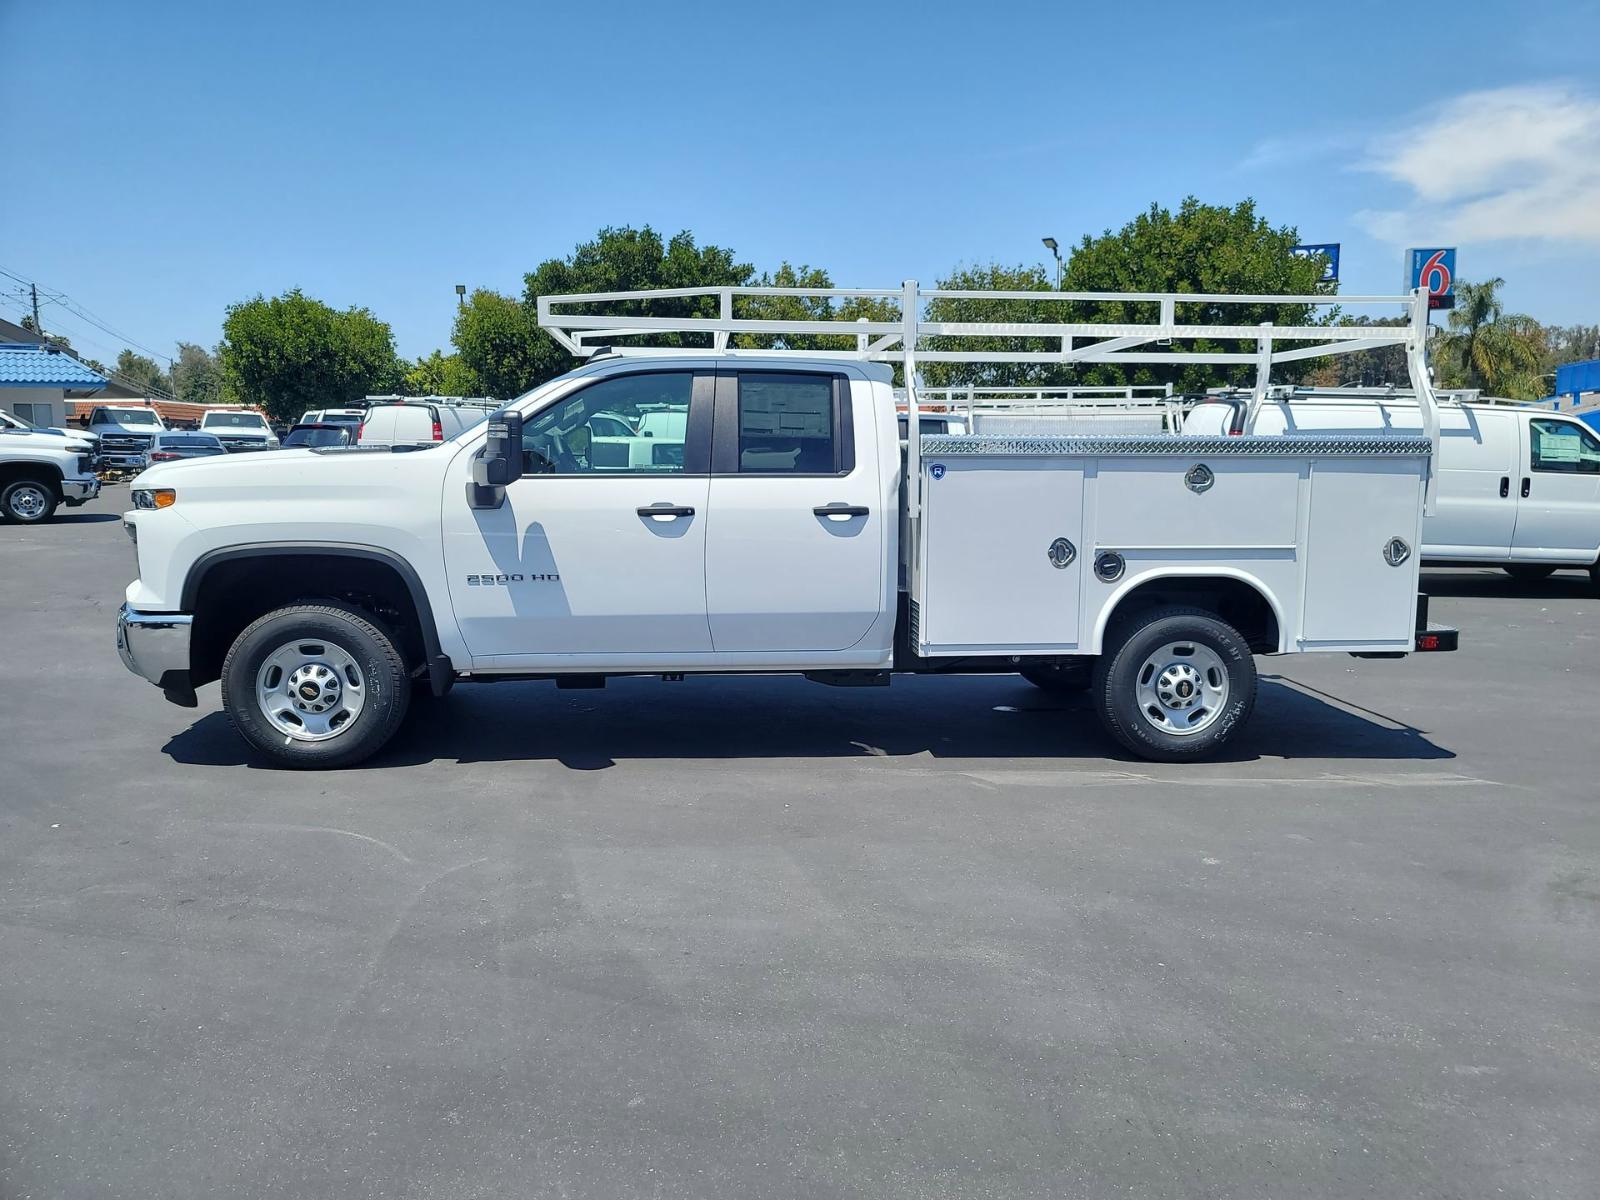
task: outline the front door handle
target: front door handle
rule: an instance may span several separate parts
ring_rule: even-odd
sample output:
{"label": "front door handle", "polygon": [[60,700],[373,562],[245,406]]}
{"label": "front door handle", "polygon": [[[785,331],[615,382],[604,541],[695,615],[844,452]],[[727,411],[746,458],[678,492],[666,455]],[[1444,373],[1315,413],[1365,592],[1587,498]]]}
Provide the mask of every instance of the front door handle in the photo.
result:
{"label": "front door handle", "polygon": [[829,504],[814,507],[813,512],[816,516],[823,517],[831,521],[839,522],[856,517],[864,517],[869,515],[870,509],[864,506],[847,505],[839,502],[834,502]]}
{"label": "front door handle", "polygon": [[1510,476],[1503,476],[1500,482],[1499,494],[1501,498],[1505,498],[1509,497],[1510,491]]}
{"label": "front door handle", "polygon": [[692,517],[695,513],[695,508],[686,506],[675,506],[665,502],[659,502],[650,506],[640,507],[635,510],[640,517],[646,517],[658,522],[665,522],[675,520],[681,517]]}
{"label": "front door handle", "polygon": [[1522,498],[1528,498],[1530,494],[1531,484],[1531,479],[1528,477],[1523,477],[1521,484],[1521,489],[1520,494]]}

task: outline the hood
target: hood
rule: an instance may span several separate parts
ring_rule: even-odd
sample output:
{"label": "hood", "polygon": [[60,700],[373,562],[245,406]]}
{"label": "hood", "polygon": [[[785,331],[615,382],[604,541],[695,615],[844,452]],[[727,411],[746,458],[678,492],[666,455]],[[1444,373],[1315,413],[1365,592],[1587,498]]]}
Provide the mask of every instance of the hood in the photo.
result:
{"label": "hood", "polygon": [[81,435],[61,432],[53,430],[19,430],[6,428],[0,430],[0,449],[17,444],[54,448],[87,450],[93,445],[93,439]]}
{"label": "hood", "polygon": [[442,470],[452,455],[449,443],[436,443],[425,449],[344,447],[315,449],[294,447],[260,455],[217,455],[158,463],[142,471],[133,482],[139,487],[180,486],[230,492],[278,488],[325,488],[336,492],[342,485],[365,486],[376,481],[429,473],[430,469]]}

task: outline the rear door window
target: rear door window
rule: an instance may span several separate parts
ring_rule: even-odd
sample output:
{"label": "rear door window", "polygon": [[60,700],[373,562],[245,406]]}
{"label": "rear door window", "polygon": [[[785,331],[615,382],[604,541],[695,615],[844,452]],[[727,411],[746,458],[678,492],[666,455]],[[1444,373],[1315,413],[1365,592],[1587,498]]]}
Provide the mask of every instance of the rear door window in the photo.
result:
{"label": "rear door window", "polygon": [[849,416],[848,380],[834,373],[742,371],[719,378],[716,426],[717,449],[715,470],[720,474],[831,475],[848,473],[854,467],[854,448]]}

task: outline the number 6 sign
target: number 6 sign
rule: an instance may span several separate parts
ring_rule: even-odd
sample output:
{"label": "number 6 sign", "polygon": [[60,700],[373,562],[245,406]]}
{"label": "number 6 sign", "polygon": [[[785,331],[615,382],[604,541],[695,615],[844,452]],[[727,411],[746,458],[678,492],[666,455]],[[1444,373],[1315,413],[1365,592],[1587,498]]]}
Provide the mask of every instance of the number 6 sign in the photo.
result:
{"label": "number 6 sign", "polygon": [[1429,309],[1449,309],[1454,307],[1455,248],[1408,249],[1409,276],[1408,289],[1424,288],[1429,293]]}

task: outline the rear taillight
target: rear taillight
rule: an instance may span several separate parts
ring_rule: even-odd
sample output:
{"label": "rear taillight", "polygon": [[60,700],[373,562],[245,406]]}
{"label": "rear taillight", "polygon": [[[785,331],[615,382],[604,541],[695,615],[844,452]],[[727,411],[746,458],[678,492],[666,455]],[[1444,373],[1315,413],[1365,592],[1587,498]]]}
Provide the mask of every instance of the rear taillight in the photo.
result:
{"label": "rear taillight", "polygon": [[357,424],[354,441],[359,442],[364,432],[365,422],[363,421]]}
{"label": "rear taillight", "polygon": [[149,454],[151,461],[169,461],[178,459],[180,455],[174,452],[158,451],[154,451]]}
{"label": "rear taillight", "polygon": [[436,416],[432,424],[432,439],[436,442],[442,442],[443,438],[442,433],[442,424]]}

